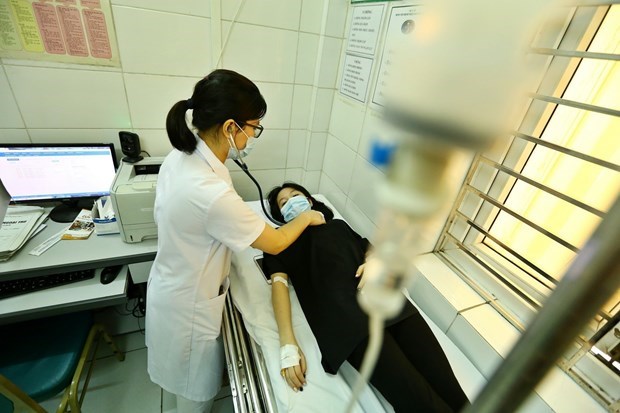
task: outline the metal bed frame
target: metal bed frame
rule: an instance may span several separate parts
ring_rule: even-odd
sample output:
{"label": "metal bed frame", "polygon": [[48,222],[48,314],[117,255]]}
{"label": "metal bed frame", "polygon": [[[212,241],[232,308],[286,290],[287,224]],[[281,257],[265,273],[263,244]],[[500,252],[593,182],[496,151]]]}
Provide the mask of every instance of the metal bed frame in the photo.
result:
{"label": "metal bed frame", "polygon": [[223,318],[222,331],[227,367],[234,409],[236,413],[274,413],[278,412],[273,392],[269,380],[268,372],[260,348],[254,340],[248,335],[240,314],[232,302],[230,292],[226,298],[226,303]]}

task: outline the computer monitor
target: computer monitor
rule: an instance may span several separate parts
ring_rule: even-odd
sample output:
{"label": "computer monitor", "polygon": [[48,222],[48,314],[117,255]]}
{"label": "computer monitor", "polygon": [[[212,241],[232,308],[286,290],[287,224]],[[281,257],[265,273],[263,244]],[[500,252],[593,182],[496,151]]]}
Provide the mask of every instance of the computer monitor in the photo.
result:
{"label": "computer monitor", "polygon": [[101,196],[109,195],[111,185],[115,175],[117,163],[113,144],[0,144],[0,177],[14,203],[40,203],[46,201],[58,201],[62,202],[50,212],[50,219],[59,222],[72,222],[83,207],[91,209],[93,200]]}

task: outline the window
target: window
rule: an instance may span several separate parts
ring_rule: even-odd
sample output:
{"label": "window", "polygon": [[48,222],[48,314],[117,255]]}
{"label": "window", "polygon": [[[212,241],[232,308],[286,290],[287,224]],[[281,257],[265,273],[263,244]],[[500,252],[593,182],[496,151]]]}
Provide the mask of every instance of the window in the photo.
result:
{"label": "window", "polygon": [[[509,139],[475,158],[435,251],[441,257],[474,288],[491,300],[492,305],[517,327],[521,329],[544,302],[620,193],[620,5],[566,8],[566,24],[558,31],[540,34],[533,44],[531,55],[546,59],[546,72],[530,101],[521,123]],[[604,404],[611,405],[620,398],[620,292],[616,291],[594,320],[562,366]]]}

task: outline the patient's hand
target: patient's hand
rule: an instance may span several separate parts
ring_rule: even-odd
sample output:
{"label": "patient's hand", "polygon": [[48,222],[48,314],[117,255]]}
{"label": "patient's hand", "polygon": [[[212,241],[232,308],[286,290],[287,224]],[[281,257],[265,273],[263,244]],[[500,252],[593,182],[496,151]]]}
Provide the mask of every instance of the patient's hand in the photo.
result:
{"label": "patient's hand", "polygon": [[306,379],[305,379],[307,368],[305,356],[302,350],[298,348],[298,352],[300,357],[300,364],[286,368],[281,369],[281,373],[282,377],[286,380],[287,384],[295,391],[303,391],[303,387],[306,383]]}

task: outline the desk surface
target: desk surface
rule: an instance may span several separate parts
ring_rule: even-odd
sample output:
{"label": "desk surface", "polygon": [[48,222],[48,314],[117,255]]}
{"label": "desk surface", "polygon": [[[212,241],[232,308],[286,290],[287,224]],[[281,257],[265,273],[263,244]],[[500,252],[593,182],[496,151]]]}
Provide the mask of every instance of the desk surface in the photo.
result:
{"label": "desk surface", "polygon": [[119,234],[103,235],[99,236],[94,233],[86,240],[61,240],[49,249],[39,256],[29,255],[29,252],[51,236],[57,233],[70,224],[48,220],[46,223],[47,227],[24,245],[10,260],[0,263],[0,280],[8,280],[81,269],[100,268],[111,265],[128,264],[154,260],[157,248],[157,239],[152,239],[130,244],[123,242]]}
{"label": "desk surface", "polygon": [[127,265],[123,269],[112,283],[105,285],[100,283],[100,272],[102,268],[113,265],[138,263],[154,260],[157,248],[157,239],[147,240],[140,243],[130,244],[123,242],[119,234],[97,236],[94,232],[87,240],[61,240],[38,257],[27,254],[47,239],[69,225],[65,223],[58,223],[48,220],[46,228],[29,241],[8,261],[0,263],[0,280],[9,280],[83,269],[98,268],[95,278],[0,300],[0,324],[38,317],[42,312],[46,315],[117,304],[125,301],[128,276]]}

